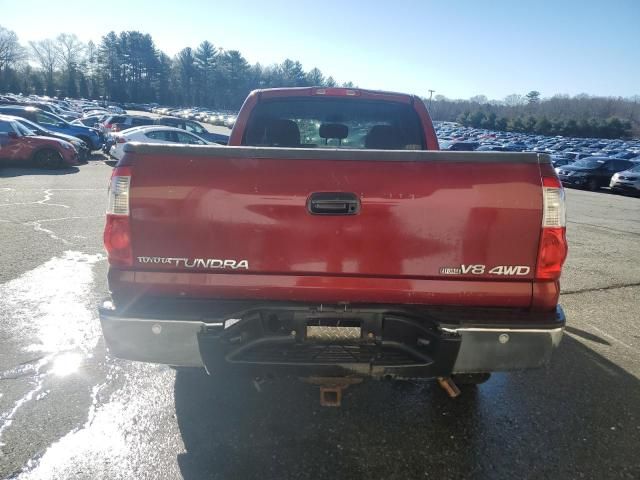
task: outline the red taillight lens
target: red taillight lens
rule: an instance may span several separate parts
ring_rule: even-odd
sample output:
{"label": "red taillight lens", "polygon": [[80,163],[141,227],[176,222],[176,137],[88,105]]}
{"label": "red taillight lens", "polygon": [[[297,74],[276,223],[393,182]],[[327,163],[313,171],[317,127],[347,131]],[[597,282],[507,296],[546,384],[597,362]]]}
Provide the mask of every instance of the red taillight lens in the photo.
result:
{"label": "red taillight lens", "polygon": [[116,138],[116,143],[121,143],[119,144],[125,143],[127,142],[126,138],[122,137],[124,136],[120,136]]}
{"label": "red taillight lens", "polygon": [[104,244],[108,254],[108,258],[110,265],[124,267],[133,265],[133,260],[131,242],[129,207],[129,193],[131,177],[131,167],[119,167],[113,170],[108,196],[107,217],[104,235]]}
{"label": "red taillight lens", "polygon": [[556,280],[560,278],[562,267],[567,256],[568,250],[566,234],[565,199],[563,189],[558,177],[546,177],[542,178],[543,210],[542,226],[538,254],[538,259],[536,271],[536,280]]}
{"label": "red taillight lens", "polygon": [[538,256],[538,260],[536,272],[536,278],[540,280],[556,280],[560,278],[562,267],[567,255],[568,250],[565,231],[565,227],[547,227],[542,229]]}
{"label": "red taillight lens", "polygon": [[130,222],[128,216],[121,216],[108,214],[104,234],[104,245],[108,255],[109,264],[113,266],[127,267],[133,264],[131,244]]}

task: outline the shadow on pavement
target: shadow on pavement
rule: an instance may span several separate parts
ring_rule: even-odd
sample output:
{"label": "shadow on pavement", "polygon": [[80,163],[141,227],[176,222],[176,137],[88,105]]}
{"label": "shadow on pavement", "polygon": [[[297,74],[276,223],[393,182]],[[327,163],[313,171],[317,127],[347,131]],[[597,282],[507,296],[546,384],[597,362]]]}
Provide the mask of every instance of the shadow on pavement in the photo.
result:
{"label": "shadow on pavement", "polygon": [[606,340],[596,335],[581,329],[575,327],[567,326],[565,328],[566,332],[567,332],[585,339],[604,345],[610,346],[611,344]]}
{"label": "shadow on pavement", "polygon": [[297,381],[280,381],[263,385],[260,393],[247,381],[217,379],[197,370],[179,370],[176,377],[175,396],[177,418],[186,451],[177,458],[184,479],[318,478],[383,479],[428,478],[640,478],[640,424],[640,381],[577,341],[566,336],[550,368],[536,371],[497,375],[476,390],[465,390],[460,398],[451,400],[434,384],[395,383],[371,381],[346,390],[342,408],[320,408],[315,388]]}
{"label": "shadow on pavement", "polygon": [[72,167],[57,169],[22,168],[12,167],[4,167],[0,166],[0,178],[9,178],[30,175],[28,176],[43,175],[56,176],[74,174],[79,172],[79,167]]}

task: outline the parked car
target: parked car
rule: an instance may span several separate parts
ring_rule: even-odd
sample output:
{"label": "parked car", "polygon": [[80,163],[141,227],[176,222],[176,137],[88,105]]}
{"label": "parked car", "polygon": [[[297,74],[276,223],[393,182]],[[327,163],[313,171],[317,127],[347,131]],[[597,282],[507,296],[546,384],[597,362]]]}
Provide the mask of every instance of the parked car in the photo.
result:
{"label": "parked car", "polygon": [[125,114],[126,112],[124,109],[117,105],[108,105],[107,108],[108,111],[112,113],[121,114]]}
{"label": "parked car", "polygon": [[49,169],[60,168],[67,166],[74,166],[78,164],[78,154],[72,144],[63,140],[42,136],[35,135],[32,131],[26,128],[13,118],[8,116],[0,115],[0,159],[3,164],[22,166],[32,166]]}
{"label": "parked car", "polygon": [[634,159],[637,155],[637,153],[629,151],[622,151],[612,156],[614,158],[629,160]]}
{"label": "parked car", "polygon": [[593,156],[591,153],[583,152],[577,152],[569,151],[571,152],[563,151],[562,155],[570,159],[575,160],[579,160],[585,158],[589,158]]}
{"label": "parked car", "polygon": [[230,136],[226,135],[208,132],[202,125],[195,121],[176,117],[165,116],[156,119],[154,123],[158,125],[165,125],[181,129],[194,134],[210,142],[212,142],[226,145]]}
{"label": "parked car", "polygon": [[209,143],[201,137],[181,129],[167,126],[143,126],[131,128],[113,135],[114,143],[110,149],[109,154],[116,159],[120,160],[124,154],[123,148],[126,143],[135,141],[147,143],[172,144],[205,145]]}
{"label": "parked car", "polygon": [[105,129],[114,132],[123,131],[135,127],[154,124],[154,120],[152,117],[139,115],[110,115],[103,122]]}
{"label": "parked car", "polygon": [[36,123],[22,117],[12,116],[9,118],[11,118],[18,122],[27,129],[31,131],[34,135],[60,139],[58,140],[63,140],[72,144],[78,153],[79,161],[84,163],[88,160],[90,153],[88,148],[84,142],[77,138],[72,136],[47,130]]}
{"label": "parked car", "polygon": [[81,117],[81,113],[64,108],[57,104],[52,104],[53,109],[53,113],[59,116],[68,121],[72,121],[76,119]]}
{"label": "parked car", "polygon": [[452,143],[448,146],[448,150],[453,151],[473,151],[480,146],[480,142],[458,141]]}
{"label": "parked car", "polygon": [[499,145],[496,145],[489,144],[485,145],[481,145],[473,151],[506,151],[506,150],[503,146]]}
{"label": "parked car", "polygon": [[154,124],[154,119],[148,116],[134,115],[110,115],[102,121],[101,127],[105,132],[105,142],[103,146],[103,152],[109,154],[110,150],[115,144],[116,138],[113,134],[134,128],[144,126],[149,126]]}
{"label": "parked car", "polygon": [[109,113],[107,109],[93,104],[89,105],[87,105],[80,108],[84,115],[84,113],[88,113],[98,111],[106,113]]}
{"label": "parked car", "polygon": [[44,111],[54,114],[64,119],[64,120],[71,121],[79,117],[80,115],[79,113],[67,110],[60,107],[55,104],[48,102],[28,102],[23,105],[28,106],[39,108]]}
{"label": "parked car", "polygon": [[98,113],[80,118],[75,120],[70,123],[76,125],[82,125],[98,129],[103,133],[105,133],[104,125],[102,123],[109,116],[101,113]]}
{"label": "parked car", "polygon": [[0,114],[17,116],[25,118],[34,122],[49,130],[74,136],[81,140],[86,144],[90,151],[97,150],[103,145],[103,139],[100,133],[97,129],[80,125],[72,124],[61,118],[55,115],[33,107],[27,107],[16,105],[10,106],[0,106]]}
{"label": "parked car", "polygon": [[93,109],[88,111],[83,112],[82,117],[79,118],[83,118],[90,117],[92,116],[99,115],[106,116],[114,114],[104,109]]}
{"label": "parked car", "polygon": [[613,192],[628,193],[634,195],[640,195],[640,164],[633,164],[633,166],[627,170],[622,171],[614,174],[611,179],[610,185],[609,185]]}
{"label": "parked car", "polygon": [[574,162],[575,161],[570,158],[569,158],[562,156],[553,156],[552,154],[551,159],[552,165],[556,168],[556,172],[559,167],[561,167],[567,165],[573,164]]}
{"label": "parked car", "polygon": [[528,146],[524,143],[520,142],[512,142],[504,145],[505,151],[518,152],[528,150]]}
{"label": "parked car", "polygon": [[592,191],[596,191],[605,186],[609,186],[613,174],[627,169],[633,166],[633,162],[626,160],[611,159],[606,157],[592,157],[579,160],[570,165],[566,165],[558,169],[557,173],[563,185],[586,188]]}

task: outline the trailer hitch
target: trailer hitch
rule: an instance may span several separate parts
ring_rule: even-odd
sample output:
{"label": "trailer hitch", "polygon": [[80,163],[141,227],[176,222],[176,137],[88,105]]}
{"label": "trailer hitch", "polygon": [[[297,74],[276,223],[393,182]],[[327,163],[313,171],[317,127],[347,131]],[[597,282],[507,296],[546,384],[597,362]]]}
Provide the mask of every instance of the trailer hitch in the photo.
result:
{"label": "trailer hitch", "polygon": [[300,380],[310,384],[320,386],[320,405],[326,407],[340,407],[342,400],[342,392],[350,386],[362,382],[362,378],[344,377],[307,377]]}

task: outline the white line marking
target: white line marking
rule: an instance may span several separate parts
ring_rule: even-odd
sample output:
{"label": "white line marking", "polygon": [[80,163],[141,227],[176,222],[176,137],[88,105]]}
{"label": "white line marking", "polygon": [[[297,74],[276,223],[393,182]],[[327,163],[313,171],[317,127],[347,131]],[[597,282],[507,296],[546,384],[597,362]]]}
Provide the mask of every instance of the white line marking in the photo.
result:
{"label": "white line marking", "polygon": [[[45,223],[76,219],[104,218],[104,215],[93,215],[91,216],[73,216],[48,219],[32,220],[34,221],[20,223],[4,219],[0,219],[0,222],[9,223],[31,227],[37,232],[41,232],[46,234],[52,239],[60,241],[66,245],[72,245],[72,243],[56,234],[54,231],[43,227],[42,224]],[[76,235],[77,238],[87,238],[85,237]]]}
{"label": "white line marking", "polygon": [[[49,203],[54,194],[53,192],[66,191],[105,191],[106,194],[106,188],[91,188],[69,189],[57,189],[46,189],[42,190],[45,197],[37,201],[27,202],[0,203],[0,207],[7,206],[16,206],[37,205],[37,204],[49,206],[57,206],[63,208],[72,208],[67,205],[56,203]],[[5,191],[15,191],[15,189],[7,188],[2,188],[0,190]]]}
{"label": "white line marking", "polygon": [[640,352],[640,349],[626,343],[611,335],[590,323],[587,322],[587,326],[588,325],[601,334],[610,339],[630,349]]}

